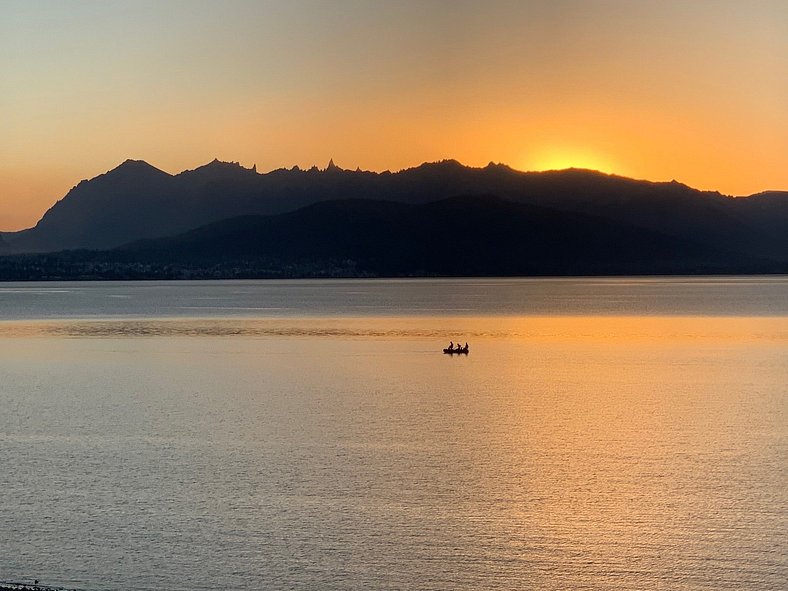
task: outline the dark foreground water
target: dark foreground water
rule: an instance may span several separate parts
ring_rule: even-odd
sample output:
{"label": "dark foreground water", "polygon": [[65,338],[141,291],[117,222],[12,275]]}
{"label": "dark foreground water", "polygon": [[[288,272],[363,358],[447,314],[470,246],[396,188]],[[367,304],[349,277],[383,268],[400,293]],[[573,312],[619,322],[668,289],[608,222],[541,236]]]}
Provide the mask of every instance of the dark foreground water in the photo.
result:
{"label": "dark foreground water", "polygon": [[[717,278],[711,279],[254,282],[102,284],[0,284],[0,580],[30,580],[91,590],[294,589],[549,589],[782,590],[788,587],[788,279]],[[471,342],[471,355],[452,359],[439,351],[451,339]]]}

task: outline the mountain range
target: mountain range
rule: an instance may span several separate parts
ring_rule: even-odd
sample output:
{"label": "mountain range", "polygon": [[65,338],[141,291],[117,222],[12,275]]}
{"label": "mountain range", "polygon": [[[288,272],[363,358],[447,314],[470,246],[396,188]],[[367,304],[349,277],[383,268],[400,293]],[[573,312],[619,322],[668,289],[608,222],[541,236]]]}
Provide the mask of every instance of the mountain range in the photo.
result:
{"label": "mountain range", "polygon": [[[217,161],[173,176],[142,161],[128,160],[115,169],[77,185],[30,229],[0,234],[0,278],[29,278],[59,277],[106,276],[98,268],[136,277],[129,269],[159,277],[168,266],[176,276],[185,269],[195,276],[212,276],[207,270],[220,268],[219,276],[295,276],[328,274],[349,275],[479,275],[788,272],[788,192],[767,192],[739,198],[693,189],[678,182],[656,183],[578,169],[543,172],[519,172],[499,163],[473,169],[450,159],[392,173],[342,170],[331,161],[325,170],[280,169],[264,174],[237,164]],[[19,269],[32,266],[42,271],[29,277]]]}

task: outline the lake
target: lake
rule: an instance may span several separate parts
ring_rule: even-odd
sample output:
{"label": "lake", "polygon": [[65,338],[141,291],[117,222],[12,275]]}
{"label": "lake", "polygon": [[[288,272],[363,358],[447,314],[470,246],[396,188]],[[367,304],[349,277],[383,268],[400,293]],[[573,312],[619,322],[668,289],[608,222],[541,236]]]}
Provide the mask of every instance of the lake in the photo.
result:
{"label": "lake", "polygon": [[[32,581],[93,591],[312,589],[517,590],[785,590],[788,584],[788,277],[716,277],[708,278],[385,280],[0,284],[0,581]],[[471,344],[467,358],[441,354],[450,340]]]}

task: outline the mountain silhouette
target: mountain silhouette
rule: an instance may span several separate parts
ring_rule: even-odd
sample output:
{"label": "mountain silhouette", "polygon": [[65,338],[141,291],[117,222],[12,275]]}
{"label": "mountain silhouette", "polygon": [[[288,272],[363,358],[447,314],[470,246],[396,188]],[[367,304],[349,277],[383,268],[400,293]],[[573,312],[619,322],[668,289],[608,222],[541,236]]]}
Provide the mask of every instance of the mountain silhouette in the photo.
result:
{"label": "mountain silhouette", "polygon": [[[680,183],[643,181],[581,169],[541,172],[519,172],[505,165],[492,163],[482,168],[467,167],[454,160],[427,163],[394,173],[343,170],[331,160],[325,170],[280,169],[263,174],[235,163],[216,161],[172,176],[140,160],[128,160],[116,168],[93,179],[81,182],[45,213],[33,229],[4,234],[6,253],[47,252],[69,249],[112,249],[135,241],[173,236],[216,222],[242,216],[273,216],[301,210],[306,206],[336,201],[382,201],[408,205],[424,205],[460,196],[486,196],[487,207],[503,208],[502,202],[530,207],[535,219],[548,220],[545,211],[552,211],[551,231],[571,244],[579,219],[592,219],[610,232],[639,231],[646,242],[694,245],[703,260],[718,259],[723,252],[733,261],[788,261],[788,192],[769,192],[738,198],[694,189]],[[568,221],[563,227],[554,221],[560,217]],[[427,215],[430,209],[420,210],[420,215]]]}
{"label": "mountain silhouette", "polygon": [[173,237],[137,241],[109,251],[65,251],[61,253],[0,257],[0,279],[252,278],[259,277],[592,275],[678,273],[715,273],[770,272],[781,269],[780,263],[712,247],[697,242],[585,214],[574,214],[486,195],[451,198],[419,205],[366,199],[319,202],[286,214],[243,216],[217,222]]}
{"label": "mountain silhouette", "polygon": [[751,258],[708,247],[695,242],[583,214],[570,214],[528,204],[519,204],[493,196],[465,196],[419,205],[370,200],[341,200],[317,203],[290,213],[273,216],[245,216],[222,221],[174,237],[138,242],[117,249],[139,261],[205,265],[242,260],[266,260],[280,267],[290,265],[319,268],[351,261],[355,271],[375,275],[505,275],[715,271],[727,267],[764,264]]}

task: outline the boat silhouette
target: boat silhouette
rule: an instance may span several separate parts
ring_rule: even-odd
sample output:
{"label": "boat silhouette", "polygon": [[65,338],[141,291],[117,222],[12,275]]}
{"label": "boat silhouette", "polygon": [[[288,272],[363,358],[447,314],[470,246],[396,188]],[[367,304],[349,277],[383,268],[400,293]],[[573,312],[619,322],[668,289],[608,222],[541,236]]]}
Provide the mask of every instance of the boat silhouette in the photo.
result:
{"label": "boat silhouette", "polygon": [[449,348],[444,348],[443,351],[444,354],[454,355],[455,354],[462,354],[467,355],[469,352],[469,347],[466,345],[465,347]]}

